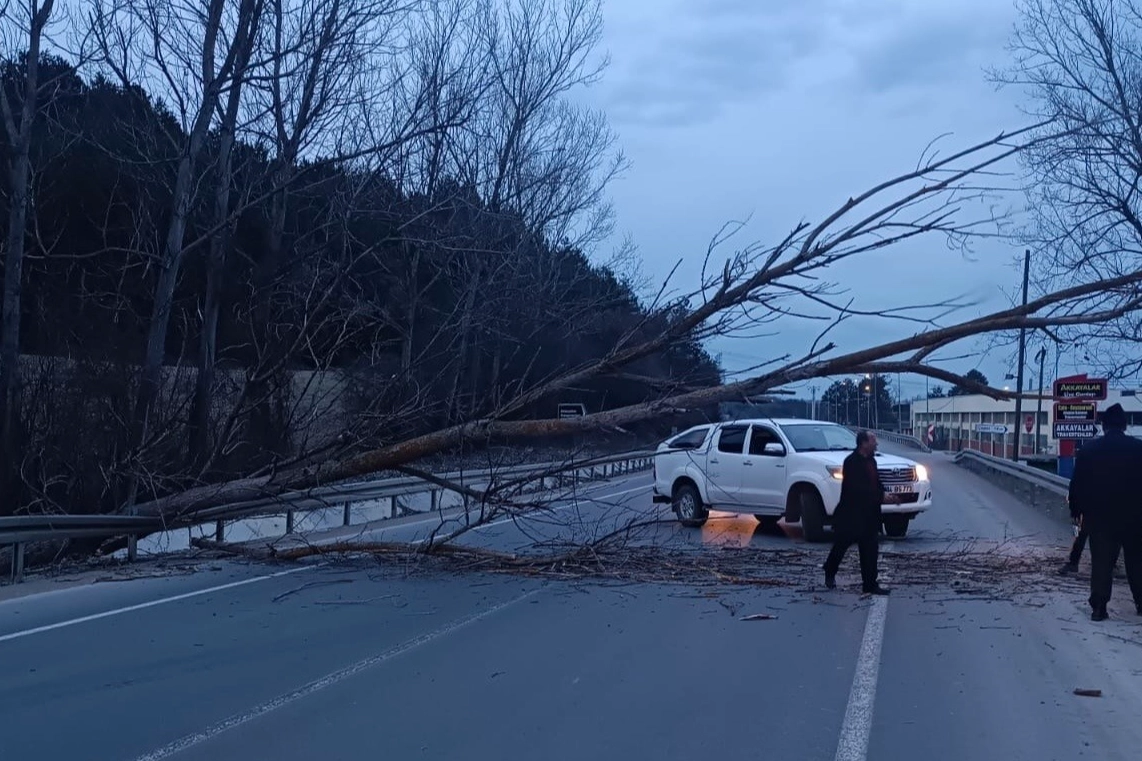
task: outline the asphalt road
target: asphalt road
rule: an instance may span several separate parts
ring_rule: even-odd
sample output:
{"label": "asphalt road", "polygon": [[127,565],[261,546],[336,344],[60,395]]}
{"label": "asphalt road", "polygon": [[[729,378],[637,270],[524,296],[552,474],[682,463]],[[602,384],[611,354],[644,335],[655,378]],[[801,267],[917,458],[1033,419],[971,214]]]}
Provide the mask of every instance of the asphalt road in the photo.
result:
{"label": "asphalt road", "polygon": [[[1111,622],[1091,623],[1082,593],[1072,587],[1047,588],[1029,604],[993,601],[902,585],[888,599],[859,598],[855,550],[842,568],[839,590],[825,591],[815,575],[793,589],[544,581],[505,575],[414,573],[365,561],[294,565],[217,562],[205,569],[145,566],[159,577],[82,585],[0,600],[0,759],[202,760],[401,759],[889,759],[1137,759],[1142,740],[1142,618],[1135,617],[1124,582],[1117,582]],[[936,553],[967,545],[1066,550],[1069,529],[938,455],[927,456],[937,491],[935,508],[915,522],[907,540],[883,543],[891,552]],[[509,521],[471,532],[464,541],[501,550],[596,535],[629,519],[663,514],[649,503],[647,475],[603,486],[541,520]],[[703,530],[685,530],[668,521],[645,530],[640,540],[682,546],[723,544],[805,548],[793,526],[781,535],[763,535],[752,517],[714,516]],[[421,538],[434,524],[411,520],[383,529],[387,539]],[[1100,698],[1075,697],[1074,688],[1102,689]],[[764,612],[777,618],[746,623],[741,616]],[[890,586],[899,571],[886,559],[884,573]]]}

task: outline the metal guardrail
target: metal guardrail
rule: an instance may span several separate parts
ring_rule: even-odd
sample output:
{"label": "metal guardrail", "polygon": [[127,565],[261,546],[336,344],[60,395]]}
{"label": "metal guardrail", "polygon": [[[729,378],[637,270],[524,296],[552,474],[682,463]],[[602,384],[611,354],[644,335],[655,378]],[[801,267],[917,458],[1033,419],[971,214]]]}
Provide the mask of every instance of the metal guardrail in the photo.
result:
{"label": "metal guardrail", "polygon": [[[400,510],[399,497],[428,493],[431,497],[429,512],[438,509],[440,495],[445,491],[454,490],[421,478],[411,476],[388,479],[334,484],[206,509],[182,516],[173,522],[151,517],[119,515],[57,515],[0,517],[0,546],[12,546],[11,578],[13,582],[23,581],[26,544],[39,541],[126,536],[130,539],[131,560],[136,540],[141,535],[214,523],[216,540],[224,540],[225,522],[255,517],[286,514],[286,535],[294,532],[295,514],[343,506],[343,526],[351,525],[351,505],[355,502],[391,499],[390,517],[398,517]],[[606,479],[648,469],[653,465],[654,451],[640,451],[589,459],[570,465],[564,461],[526,464],[501,468],[433,474],[435,479],[451,483],[464,489],[496,485],[537,485],[539,490],[587,480]]]}
{"label": "metal guardrail", "polygon": [[[872,429],[867,429],[876,434],[877,438],[888,441],[913,447],[927,453],[932,451],[930,447],[917,437],[894,432]],[[863,430],[858,427],[848,426],[854,433]]]}
{"label": "metal guardrail", "polygon": [[956,453],[953,459],[958,464],[968,461],[996,473],[1021,480],[1032,486],[1063,496],[1068,495],[1070,481],[1066,478],[1023,463],[1019,463],[985,454],[972,450],[963,450]]}

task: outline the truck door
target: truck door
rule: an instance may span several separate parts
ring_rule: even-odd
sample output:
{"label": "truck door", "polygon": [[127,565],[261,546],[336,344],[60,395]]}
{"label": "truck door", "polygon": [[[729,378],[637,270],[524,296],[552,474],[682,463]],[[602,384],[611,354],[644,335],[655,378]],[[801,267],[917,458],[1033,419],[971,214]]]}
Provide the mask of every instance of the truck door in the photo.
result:
{"label": "truck door", "polygon": [[706,471],[708,496],[712,505],[716,507],[736,508],[741,505],[739,496],[745,467],[745,446],[748,429],[748,425],[727,425],[719,428],[717,440],[712,444],[709,452]]}
{"label": "truck door", "polygon": [[[746,505],[784,510],[786,477],[785,446],[780,436],[771,427],[760,425],[752,425],[748,443],[747,456],[744,463],[739,500]],[[766,451],[767,444],[780,447],[780,452]]]}

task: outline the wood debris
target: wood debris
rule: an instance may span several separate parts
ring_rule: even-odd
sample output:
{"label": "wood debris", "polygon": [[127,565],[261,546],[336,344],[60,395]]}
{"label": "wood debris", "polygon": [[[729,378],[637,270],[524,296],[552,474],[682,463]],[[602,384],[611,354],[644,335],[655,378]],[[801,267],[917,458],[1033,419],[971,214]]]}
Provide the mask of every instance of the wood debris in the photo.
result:
{"label": "wood debris", "polygon": [[[627,583],[683,584],[701,587],[735,586],[797,589],[808,593],[822,584],[822,548],[815,545],[794,545],[778,548],[755,547],[667,546],[621,542],[575,546],[560,552],[527,551],[514,553],[454,544],[437,545],[427,552],[420,546],[403,543],[347,541],[327,544],[275,547],[264,545],[235,545],[229,551],[272,560],[298,560],[314,556],[349,559],[366,557],[409,573],[430,571],[507,574],[544,579],[621,581]],[[1056,576],[1057,559],[1049,548],[968,545],[962,548],[882,553],[882,558],[892,566],[892,586],[936,593],[939,603],[966,600],[1014,602],[1018,598],[1067,589],[1085,588],[1085,582]],[[857,576],[855,565],[844,572]]]}

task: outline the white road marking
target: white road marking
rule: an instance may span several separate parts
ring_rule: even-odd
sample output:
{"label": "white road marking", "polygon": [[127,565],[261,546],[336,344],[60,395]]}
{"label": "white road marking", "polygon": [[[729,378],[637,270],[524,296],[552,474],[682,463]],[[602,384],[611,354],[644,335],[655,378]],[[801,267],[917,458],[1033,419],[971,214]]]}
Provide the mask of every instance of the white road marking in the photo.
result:
{"label": "white road marking", "polygon": [[867,757],[884,632],[888,599],[881,596],[874,597],[867,619],[853,682],[834,761],[865,761]]}
{"label": "white road marking", "polygon": [[234,588],[315,568],[317,566],[301,566],[274,573],[241,580],[194,591],[80,617],[21,631],[0,635],[0,642],[4,642],[122,614]]}
{"label": "white road marking", "polygon": [[[50,631],[165,604],[175,602],[283,576],[314,568],[316,566],[302,566],[270,574],[237,581],[132,605],[7,634],[0,635],[0,643]],[[580,501],[595,501],[620,496],[648,488],[650,484],[640,486],[613,493],[581,498]],[[512,516],[474,528],[478,530],[492,527],[517,519]],[[395,530],[418,523],[438,520],[436,517],[427,520],[395,526],[387,529],[381,527],[380,532]],[[567,509],[578,504],[574,502],[563,506],[554,508],[550,512],[555,512]],[[422,544],[426,539],[420,539],[411,544]],[[600,491],[606,487],[600,484]]]}
{"label": "white road marking", "polygon": [[290,692],[283,694],[248,711],[232,716],[201,731],[186,736],[150,753],[138,757],[135,761],[159,761],[198,745],[228,731],[295,702],[321,690],[339,683],[359,673],[485,618],[537,594],[539,590],[533,590],[427,633],[320,678]]}

